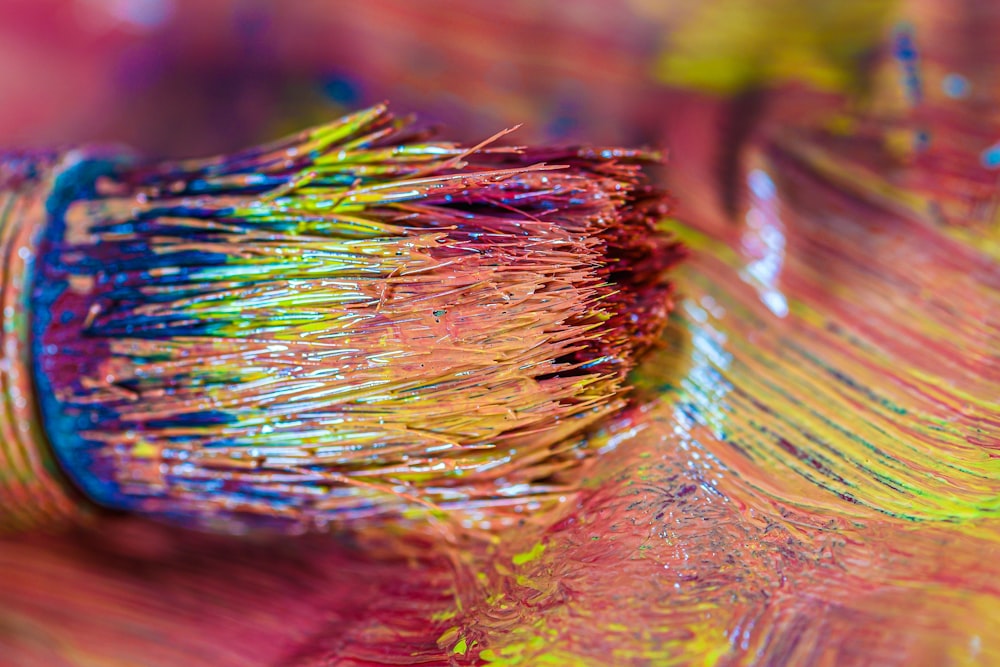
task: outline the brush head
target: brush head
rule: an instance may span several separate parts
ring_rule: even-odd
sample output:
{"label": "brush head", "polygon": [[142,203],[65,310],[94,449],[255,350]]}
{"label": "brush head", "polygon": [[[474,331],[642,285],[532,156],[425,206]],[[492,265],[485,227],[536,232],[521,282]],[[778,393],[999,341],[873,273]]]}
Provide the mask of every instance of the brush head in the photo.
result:
{"label": "brush head", "polygon": [[682,257],[678,244],[654,231],[666,199],[646,182],[641,165],[656,156],[627,150],[505,148],[436,142],[379,106],[272,144],[220,158],[142,165],[98,159],[80,160],[65,170],[53,195],[33,292],[35,371],[48,439],[64,468],[87,495],[104,506],[207,522],[252,519],[310,525],[351,518],[453,510],[509,512],[567,493],[589,451],[579,433],[625,404],[626,375],[657,336],[672,305],[665,271]]}

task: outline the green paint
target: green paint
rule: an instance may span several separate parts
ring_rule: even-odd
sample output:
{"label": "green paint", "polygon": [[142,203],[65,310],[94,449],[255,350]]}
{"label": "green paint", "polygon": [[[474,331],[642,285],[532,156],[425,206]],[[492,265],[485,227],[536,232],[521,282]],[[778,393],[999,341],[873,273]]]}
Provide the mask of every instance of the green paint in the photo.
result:
{"label": "green paint", "polygon": [[522,565],[538,558],[545,551],[545,545],[541,543],[538,543],[528,551],[514,555],[512,559],[513,563],[518,566]]}

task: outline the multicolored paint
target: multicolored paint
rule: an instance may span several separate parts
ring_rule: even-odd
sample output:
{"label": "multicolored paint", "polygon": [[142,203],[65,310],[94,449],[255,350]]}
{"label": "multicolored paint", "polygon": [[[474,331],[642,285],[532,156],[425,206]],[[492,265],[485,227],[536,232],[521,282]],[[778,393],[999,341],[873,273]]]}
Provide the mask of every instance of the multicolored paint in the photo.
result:
{"label": "multicolored paint", "polygon": [[827,114],[826,122],[781,134],[783,147],[841,186],[943,230],[945,235],[975,246],[995,259],[1000,259],[1000,176],[996,171],[1000,158],[996,147],[1000,131],[1000,116],[996,111],[996,92],[992,83],[1000,74],[1000,54],[989,37],[995,24],[980,15],[975,2],[956,12],[930,0],[914,0],[912,12],[897,22],[885,55],[874,63],[872,77],[878,84],[866,99],[858,100],[838,114]]}
{"label": "multicolored paint", "polygon": [[105,506],[220,523],[241,514],[290,519],[298,527],[374,515],[445,516],[458,509],[468,524],[513,523],[519,515],[572,491],[591,450],[573,436],[625,405],[625,378],[639,356],[656,340],[672,305],[665,271],[682,257],[680,246],[654,229],[666,199],[645,182],[641,165],[657,156],[619,149],[530,149],[490,147],[502,134],[471,148],[435,141],[379,106],[276,143],[218,159],[139,166],[83,158],[61,167],[48,204],[52,218],[42,243],[35,289],[37,382],[49,441],[66,471],[92,499]]}
{"label": "multicolored paint", "polygon": [[[983,252],[823,179],[805,162],[775,146],[752,155],[747,216],[737,225],[722,228],[697,219],[665,224],[692,248],[692,258],[675,273],[683,297],[658,349],[633,377],[641,404],[590,436],[590,445],[601,450],[580,491],[544,512],[525,513],[519,526],[470,539],[430,532],[402,535],[361,524],[346,542],[312,537],[289,541],[231,542],[128,519],[105,519],[104,531],[62,539],[36,536],[2,543],[0,567],[20,574],[0,579],[0,619],[19,633],[6,638],[9,655],[116,666],[140,654],[145,663],[332,665],[408,664],[566,665],[645,664],[990,665],[1000,660],[1000,564],[994,556],[1000,542],[1000,424],[997,420],[997,310],[1000,270]],[[51,641],[56,612],[74,620]],[[96,600],[113,599],[100,619],[90,613]],[[775,290],[787,302],[787,313],[773,307]],[[776,271],[748,270],[763,261]],[[197,629],[211,618],[211,633]]]}
{"label": "multicolored paint", "polygon": [[0,514],[0,529],[20,530],[33,525],[54,525],[74,514],[73,494],[44,445],[44,434],[37,415],[37,406],[31,372],[29,298],[31,279],[30,268],[36,255],[39,232],[46,219],[45,203],[51,184],[45,175],[50,171],[55,156],[45,153],[0,153],[0,501],[5,509]]}
{"label": "multicolored paint", "polygon": [[[521,513],[519,525],[468,536],[436,530],[402,535],[380,526],[327,538],[229,540],[129,518],[101,517],[93,530],[54,536],[26,535],[1,542],[0,583],[0,660],[31,664],[381,665],[385,664],[612,665],[994,665],[1000,663],[1000,567],[998,563],[1000,303],[994,150],[998,140],[996,14],[990,2],[906,0],[869,77],[859,94],[806,109],[798,92],[772,91],[742,149],[734,219],[714,210],[713,150],[720,128],[700,96],[689,91],[670,100],[626,95],[646,86],[649,63],[537,8],[545,3],[486,3],[493,15],[435,0],[421,30],[383,10],[417,13],[414,4],[379,0],[317,27],[327,41],[337,22],[360,37],[335,43],[386,82],[401,70],[423,95],[436,79],[401,55],[418,39],[450,67],[434,89],[461,89],[463,65],[478,77],[462,103],[470,115],[528,118],[549,100],[483,76],[495,51],[544,78],[543,48],[573,55],[556,72],[591,82],[588,132],[610,108],[643,107],[645,115],[614,115],[610,127],[656,122],[671,140],[678,221],[665,222],[693,251],[677,274],[679,305],[660,343],[631,377],[638,406],[587,437],[596,450],[581,489],[547,508]],[[509,4],[539,21],[523,49],[512,52],[498,25]],[[907,97],[907,66],[893,55],[891,38],[907,26],[922,95],[917,105]],[[772,42],[799,48],[786,23],[757,21]],[[636,50],[651,42],[609,20],[606,32]],[[677,3],[629,0],[666,16]],[[830,11],[856,3],[806,3]],[[616,3],[601,3],[609,14],[628,16]],[[801,78],[822,85],[824,80],[808,70]],[[575,41],[555,38],[562,25]]]}

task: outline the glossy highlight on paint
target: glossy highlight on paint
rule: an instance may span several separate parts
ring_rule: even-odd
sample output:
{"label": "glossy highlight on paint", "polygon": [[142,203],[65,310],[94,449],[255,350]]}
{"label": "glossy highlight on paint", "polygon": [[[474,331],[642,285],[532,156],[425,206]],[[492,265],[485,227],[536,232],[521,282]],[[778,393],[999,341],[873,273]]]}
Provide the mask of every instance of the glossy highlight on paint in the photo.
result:
{"label": "glossy highlight on paint", "polygon": [[67,472],[90,497],[103,505],[211,523],[248,515],[306,526],[373,515],[438,515],[451,509],[479,513],[490,507],[502,515],[555,499],[573,489],[576,472],[591,453],[570,438],[625,405],[626,375],[657,336],[672,305],[666,270],[683,256],[679,245],[654,228],[666,198],[646,183],[641,167],[656,155],[619,149],[495,147],[498,136],[472,148],[434,141],[379,106],[279,142],[221,158],[135,166],[86,158],[62,168],[50,200],[54,221],[45,232],[35,292],[37,366],[48,438]]}
{"label": "glossy highlight on paint", "polygon": [[[273,541],[255,533],[235,541],[133,517],[101,516],[94,530],[0,540],[0,598],[0,657],[16,664],[364,666],[394,664],[454,665],[983,666],[1000,665],[1000,481],[1000,377],[997,184],[997,14],[989,2],[803,3],[709,0],[690,13],[658,0],[561,4],[464,2],[376,0],[325,20],[323,38],[345,24],[337,49],[361,53],[352,82],[404,81],[422,96],[447,90],[469,115],[491,123],[498,109],[522,120],[550,105],[546,55],[559,54],[558,75],[580,81],[581,127],[656,123],[670,138],[675,217],[660,223],[689,247],[690,259],[670,273],[677,305],[662,336],[629,376],[631,407],[585,430],[569,446],[599,452],[581,465],[582,480],[551,503],[523,507],[512,526],[470,513],[467,533],[442,531],[435,522],[400,525],[355,521],[339,533]],[[711,152],[740,133],[721,132],[713,108],[691,88],[720,90],[734,93],[763,83],[753,133]],[[662,63],[679,47],[689,68],[659,69],[626,17],[629,8],[646,7],[649,27],[664,31]],[[714,210],[718,154],[739,156],[727,171],[736,194]],[[532,94],[488,73],[492,57],[516,63]],[[781,88],[788,78],[839,94],[808,110],[799,91]],[[665,100],[637,71],[690,86]],[[583,7],[609,19],[589,28],[568,20]],[[546,39],[523,39],[524,51],[510,52],[510,32],[519,28]],[[762,71],[749,66],[747,44],[766,57]],[[423,41],[426,63],[405,58]],[[629,102],[644,114],[620,113]]]}

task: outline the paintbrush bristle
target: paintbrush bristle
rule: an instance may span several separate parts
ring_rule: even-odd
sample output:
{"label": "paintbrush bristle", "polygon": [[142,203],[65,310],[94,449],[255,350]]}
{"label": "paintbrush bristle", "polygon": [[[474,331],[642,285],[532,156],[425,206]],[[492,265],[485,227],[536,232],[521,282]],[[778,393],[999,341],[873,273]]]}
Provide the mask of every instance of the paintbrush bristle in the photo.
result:
{"label": "paintbrush bristle", "polygon": [[666,270],[681,257],[680,247],[653,227],[664,212],[664,196],[647,184],[641,165],[656,156],[627,150],[504,148],[488,142],[472,148],[431,140],[379,106],[276,143],[216,159],[110,167],[66,207],[44,244],[35,306],[46,314],[39,326],[37,371],[52,396],[42,407],[53,448],[88,495],[107,506],[178,516],[261,515],[308,523],[417,510],[503,507],[565,493],[585,451],[572,437],[623,405],[627,374],[660,331],[671,306]]}

